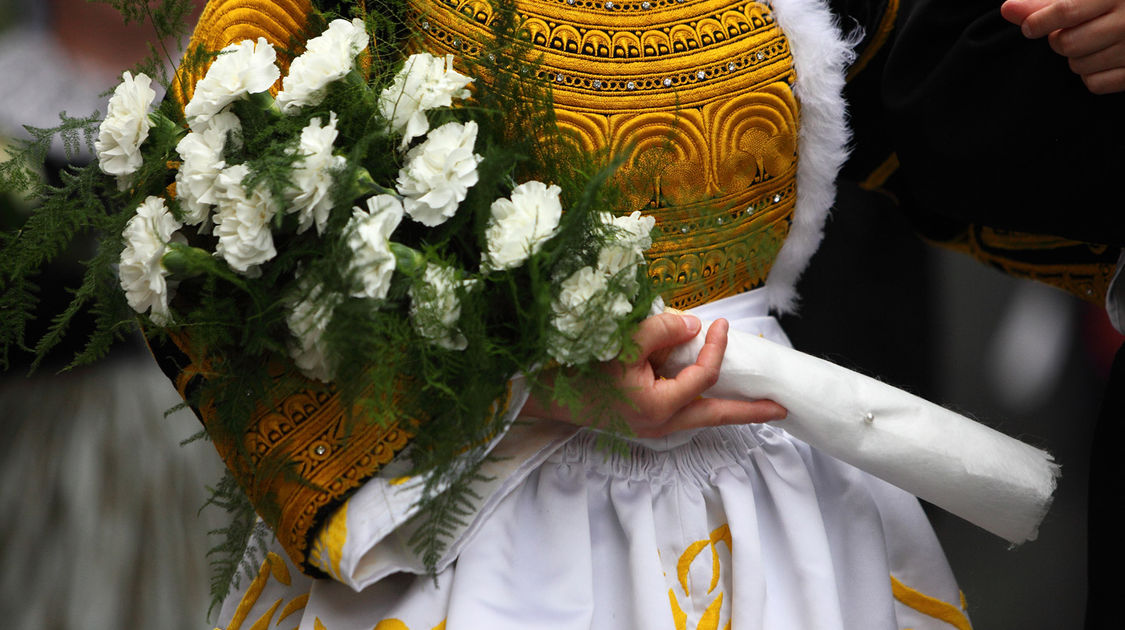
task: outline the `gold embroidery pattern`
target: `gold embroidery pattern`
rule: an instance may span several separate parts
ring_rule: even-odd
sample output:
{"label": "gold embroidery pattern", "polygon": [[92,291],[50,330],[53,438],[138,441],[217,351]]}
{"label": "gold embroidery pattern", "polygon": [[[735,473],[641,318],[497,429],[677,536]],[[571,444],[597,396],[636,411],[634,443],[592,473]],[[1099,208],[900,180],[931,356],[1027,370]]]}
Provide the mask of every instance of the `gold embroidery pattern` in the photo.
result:
{"label": "gold embroidery pattern", "polygon": [[[281,386],[282,379],[302,378],[285,372],[279,365],[275,370],[278,386],[264,396],[246,433],[241,436],[230,436],[216,429],[213,409],[205,407],[197,410],[221,457],[242,485],[261,516],[274,529],[279,541],[295,565],[304,568],[309,541],[320,521],[330,509],[390,461],[405,447],[412,435],[406,428],[393,424],[386,427],[350,420],[333,388],[306,381],[309,386],[291,393]],[[179,394],[187,398],[194,379],[205,376],[205,362],[191,361],[175,379]],[[184,356],[189,356],[189,348],[185,339],[173,338]]]}
{"label": "gold embroidery pattern", "polygon": [[[290,586],[292,582],[290,573],[283,559],[273,552],[269,552],[262,564],[259,573],[250,584],[243,596],[226,630],[241,630],[248,619],[253,608],[257,603],[271,578],[285,586]],[[249,626],[246,630],[264,630],[274,625],[274,617],[284,600],[279,598],[271,607]],[[278,627],[288,617],[307,606],[308,593],[293,598],[282,610],[281,616],[277,620]]]}
{"label": "gold embroidery pattern", "polygon": [[905,585],[893,576],[890,576],[893,595],[899,602],[920,613],[946,623],[958,630],[972,630],[970,622],[964,612],[964,602],[962,594],[962,607],[960,611],[955,605],[927,595]]}
{"label": "gold embroidery pattern", "polygon": [[[796,198],[797,131],[800,111],[791,87],[795,79],[788,42],[776,24],[768,6],[758,2],[719,0],[610,3],[560,0],[518,0],[516,10],[521,32],[533,45],[541,76],[551,81],[559,128],[586,151],[632,149],[620,175],[630,193],[628,203],[654,217],[659,231],[650,254],[651,272],[669,306],[682,309],[762,285],[778,248],[787,235]],[[473,56],[479,54],[494,12],[488,0],[408,0],[418,13],[417,24],[432,52]]]}
{"label": "gold embroidery pattern", "polygon": [[[711,579],[707,594],[711,594],[718,586],[722,578],[722,566],[717,543],[724,542],[728,550],[732,550],[732,539],[729,525],[724,525],[712,531],[707,539],[696,541],[689,545],[677,561],[677,576],[679,585],[685,598],[690,598],[689,572],[699,556],[706,549],[710,549],[711,569]],[[719,630],[723,611],[724,593],[720,591],[704,610],[696,627],[697,630]],[[676,630],[687,630],[688,616],[681,606],[674,587],[669,592],[670,605]],[[732,626],[729,619],[723,628],[727,630]]]}

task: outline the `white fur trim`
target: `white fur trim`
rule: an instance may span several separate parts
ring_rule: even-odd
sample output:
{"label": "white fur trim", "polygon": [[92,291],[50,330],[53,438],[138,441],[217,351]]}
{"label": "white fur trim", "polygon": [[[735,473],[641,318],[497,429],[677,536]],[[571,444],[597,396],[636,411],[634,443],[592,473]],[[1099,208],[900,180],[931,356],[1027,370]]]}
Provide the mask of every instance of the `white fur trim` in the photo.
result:
{"label": "white fur trim", "polygon": [[835,198],[835,179],[847,156],[849,136],[842,93],[845,83],[845,69],[854,58],[853,43],[845,40],[824,0],[772,0],[773,14],[789,41],[797,78],[794,91],[801,108],[798,141],[797,201],[791,229],[766,281],[771,308],[781,313],[795,311],[797,300],[795,284],[822,239],[824,223]]}

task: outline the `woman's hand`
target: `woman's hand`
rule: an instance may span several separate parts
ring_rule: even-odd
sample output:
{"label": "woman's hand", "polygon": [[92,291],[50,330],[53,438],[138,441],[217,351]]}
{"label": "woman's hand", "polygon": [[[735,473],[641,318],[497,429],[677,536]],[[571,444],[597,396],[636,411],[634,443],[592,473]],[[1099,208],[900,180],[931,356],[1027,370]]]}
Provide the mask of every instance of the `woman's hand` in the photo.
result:
{"label": "woman's hand", "polygon": [[[758,423],[782,419],[788,412],[778,404],[767,400],[753,402],[699,397],[702,393],[715,384],[726,347],[729,324],[721,319],[714,322],[708,331],[704,345],[695,362],[670,379],[660,378],[657,373],[672,348],[693,338],[701,328],[701,321],[694,316],[663,313],[643,320],[634,338],[639,347],[638,357],[631,362],[613,361],[604,364],[603,370],[625,398],[611,407],[639,437],[661,437],[680,430],[728,424]],[[545,404],[533,396],[525,406],[522,415],[559,420],[581,425],[590,424],[582,417],[574,417],[567,408],[554,404]]]}
{"label": "woman's hand", "polygon": [[1081,76],[1088,90],[1096,94],[1125,91],[1125,0],[1007,0],[1000,8],[1005,19],[1020,26],[1024,35],[1032,39],[1047,36],[1053,50],[1068,59],[1071,70]]}

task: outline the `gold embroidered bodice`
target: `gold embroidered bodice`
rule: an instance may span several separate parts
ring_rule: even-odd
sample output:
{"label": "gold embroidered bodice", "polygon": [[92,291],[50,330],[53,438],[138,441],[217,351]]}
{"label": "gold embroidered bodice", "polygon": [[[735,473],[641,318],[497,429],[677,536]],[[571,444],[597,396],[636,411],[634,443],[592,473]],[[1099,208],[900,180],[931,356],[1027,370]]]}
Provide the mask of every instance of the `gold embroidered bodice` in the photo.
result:
{"label": "gold embroidered bodice", "polygon": [[[685,308],[761,286],[789,229],[795,202],[799,108],[791,88],[795,78],[789,46],[766,3],[744,0],[517,0],[519,30],[530,39],[543,76],[551,81],[559,126],[586,149],[631,150],[622,180],[636,186],[628,201],[656,219],[658,235],[649,253],[650,273],[663,288],[669,306]],[[425,47],[435,54],[480,55],[495,11],[488,0],[408,0],[417,15],[416,28],[426,36]]]}

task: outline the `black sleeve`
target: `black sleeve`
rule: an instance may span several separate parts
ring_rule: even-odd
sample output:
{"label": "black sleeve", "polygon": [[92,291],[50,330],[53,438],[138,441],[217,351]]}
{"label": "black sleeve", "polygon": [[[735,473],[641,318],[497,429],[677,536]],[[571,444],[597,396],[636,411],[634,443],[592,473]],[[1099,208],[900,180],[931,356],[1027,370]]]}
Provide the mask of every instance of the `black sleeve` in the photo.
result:
{"label": "black sleeve", "polygon": [[1052,235],[1093,243],[1125,246],[1125,94],[1093,95],[1044,40],[1026,40],[1018,28],[1001,18],[998,0],[913,0],[908,7],[904,4],[883,71],[881,95],[910,199],[903,209],[999,228]]}

